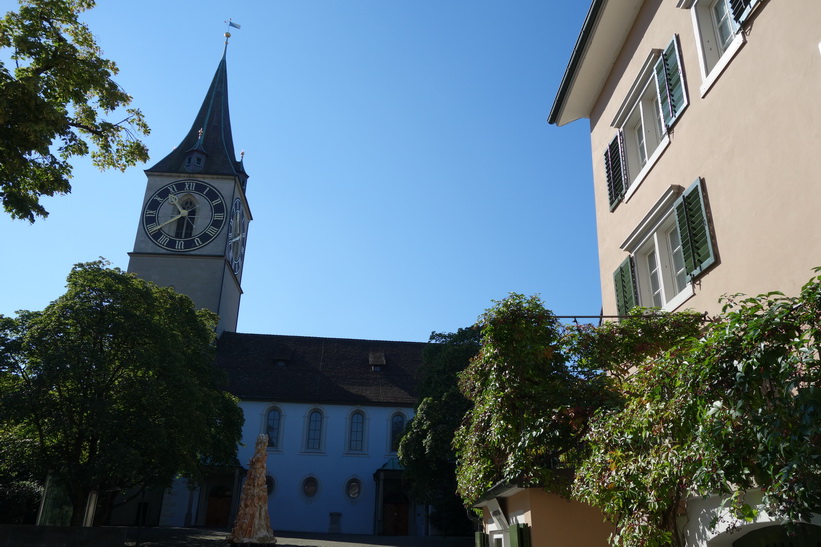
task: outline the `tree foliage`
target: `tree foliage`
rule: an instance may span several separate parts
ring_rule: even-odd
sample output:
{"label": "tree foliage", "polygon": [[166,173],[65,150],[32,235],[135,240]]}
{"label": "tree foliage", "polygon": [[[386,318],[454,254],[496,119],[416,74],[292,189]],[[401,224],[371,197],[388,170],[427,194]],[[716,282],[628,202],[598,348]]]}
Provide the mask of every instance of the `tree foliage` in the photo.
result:
{"label": "tree foliage", "polygon": [[[700,337],[688,337],[648,359],[623,381],[624,408],[602,410],[596,415],[586,439],[590,453],[580,463],[573,493],[578,498],[599,507],[618,529],[611,540],[614,545],[683,545],[684,539],[674,523],[689,496],[720,496],[731,524],[754,520],[761,507],[773,518],[793,522],[806,521],[821,508],[821,367],[818,354],[821,331],[821,276],[808,281],[797,298],[771,293],[749,298],[738,295],[725,299],[723,314],[711,323]],[[748,493],[763,494],[762,505],[750,504]]]}
{"label": "tree foliage", "polygon": [[473,328],[463,328],[454,333],[432,333],[429,342],[423,353],[423,366],[419,389],[420,399],[397,452],[404,469],[403,479],[413,500],[433,506],[432,519],[439,530],[450,535],[466,532],[464,525],[469,525],[462,504],[456,495],[455,454],[452,445],[454,434],[463,417],[470,407],[470,402],[459,392],[457,375],[466,368],[470,360],[479,350],[480,332]]}
{"label": "tree foliage", "polygon": [[467,503],[472,503],[496,482],[506,480],[525,486],[545,486],[557,492],[566,492],[568,475],[561,470],[586,431],[588,418],[597,407],[610,403],[609,379],[599,371],[571,360],[563,349],[563,326],[538,298],[511,293],[507,299],[498,302],[480,317],[482,344],[480,351],[459,378],[463,393],[474,405],[453,440],[459,457],[458,490]]}
{"label": "tree foliage", "polygon": [[128,107],[132,99],[112,78],[119,72],[114,62],[103,57],[89,28],[79,21],[80,14],[94,6],[94,0],[20,0],[20,10],[8,12],[0,21],[0,52],[14,64],[13,70],[0,61],[0,197],[5,211],[13,217],[33,221],[48,214],[40,202],[41,197],[70,192],[72,167],[69,161],[72,157],[90,155],[94,165],[100,168],[125,168],[148,159],[147,148],[136,136],[150,132],[141,112]]}
{"label": "tree foliage", "polygon": [[19,428],[36,448],[38,462],[66,485],[73,507],[72,523],[80,523],[88,494],[94,490],[101,494],[136,486],[167,485],[175,475],[196,476],[204,463],[234,463],[243,419],[235,398],[221,390],[221,378],[213,363],[216,317],[210,310],[195,310],[191,299],[168,288],[162,288],[99,262],[76,265],[68,277],[67,292],[40,312],[19,312],[17,318],[2,318],[0,336],[0,376],[4,384],[0,399],[0,420],[4,429]]}

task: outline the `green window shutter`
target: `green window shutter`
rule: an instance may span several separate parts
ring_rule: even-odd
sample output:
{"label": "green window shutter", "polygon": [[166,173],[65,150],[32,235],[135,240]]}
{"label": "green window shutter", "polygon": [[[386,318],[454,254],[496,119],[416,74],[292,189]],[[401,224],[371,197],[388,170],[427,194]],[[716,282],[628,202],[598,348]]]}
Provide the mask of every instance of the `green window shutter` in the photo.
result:
{"label": "green window shutter", "polygon": [[510,547],[531,547],[530,526],[525,523],[518,523],[510,527],[509,531]]}
{"label": "green window shutter", "polygon": [[692,279],[714,263],[715,258],[703,195],[701,180],[697,179],[682,195],[674,205],[675,214],[681,242],[683,257],[688,278]]}
{"label": "green window shutter", "polygon": [[604,155],[608,194],[610,208],[611,212],[621,200],[624,195],[627,177],[627,172],[626,156],[624,153],[624,141],[623,132],[620,130],[608,146]]}
{"label": "green window shutter", "polygon": [[481,531],[476,531],[474,537],[475,542],[474,543],[474,547],[489,547],[489,536]]}
{"label": "green window shutter", "polygon": [[638,305],[637,294],[634,271],[632,257],[628,256],[617,269],[614,273],[614,282],[615,288],[617,309],[618,315],[625,315],[629,310]]}
{"label": "green window shutter", "polygon": [[666,127],[670,128],[683,110],[687,103],[686,92],[682,68],[680,47],[676,35],[662,53],[654,68],[659,104]]}
{"label": "green window shutter", "polygon": [[733,18],[739,25],[743,24],[749,17],[753,8],[758,1],[759,0],[729,0],[730,7]]}

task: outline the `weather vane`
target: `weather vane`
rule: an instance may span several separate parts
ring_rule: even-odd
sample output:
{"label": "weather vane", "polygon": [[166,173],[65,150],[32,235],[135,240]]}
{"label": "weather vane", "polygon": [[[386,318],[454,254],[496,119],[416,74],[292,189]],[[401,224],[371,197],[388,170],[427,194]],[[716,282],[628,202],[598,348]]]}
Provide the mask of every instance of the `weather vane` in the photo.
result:
{"label": "weather vane", "polygon": [[233,28],[239,29],[241,28],[240,24],[234,23],[230,17],[227,21],[223,21],[228,25],[228,29],[224,34],[224,35],[226,39],[226,45],[227,47],[228,39],[231,37],[230,28],[234,27]]}

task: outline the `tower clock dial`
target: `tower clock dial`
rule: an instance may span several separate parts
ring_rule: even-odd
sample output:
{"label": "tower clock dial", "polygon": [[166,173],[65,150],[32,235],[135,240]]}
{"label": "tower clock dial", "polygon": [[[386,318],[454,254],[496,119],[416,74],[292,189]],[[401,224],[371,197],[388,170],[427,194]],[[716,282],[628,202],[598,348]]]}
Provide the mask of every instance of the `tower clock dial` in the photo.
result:
{"label": "tower clock dial", "polygon": [[159,246],[167,250],[182,252],[197,249],[210,243],[221,231],[226,221],[226,205],[220,192],[208,183],[196,180],[187,179],[173,182],[158,189],[146,202],[142,216],[143,228],[150,239]]}
{"label": "tower clock dial", "polygon": [[226,254],[229,263],[234,273],[239,274],[243,263],[247,229],[247,222],[245,218],[244,208],[241,200],[238,198],[234,200],[231,210],[228,227],[228,240]]}

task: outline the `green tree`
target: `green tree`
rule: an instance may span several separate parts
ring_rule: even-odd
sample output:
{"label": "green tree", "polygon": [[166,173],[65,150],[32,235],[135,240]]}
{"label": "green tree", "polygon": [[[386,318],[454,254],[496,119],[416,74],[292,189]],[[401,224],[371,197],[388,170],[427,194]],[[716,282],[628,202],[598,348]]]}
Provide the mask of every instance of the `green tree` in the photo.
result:
{"label": "green tree", "polygon": [[[13,217],[33,222],[37,216],[46,217],[48,213],[40,202],[40,197],[71,192],[72,165],[68,162],[72,157],[90,155],[94,165],[101,169],[112,168],[122,169],[148,159],[147,148],[136,136],[150,132],[139,109],[127,108],[133,99],[111,78],[119,72],[114,62],[103,57],[89,28],[78,20],[80,14],[94,6],[94,0],[20,0],[20,10],[7,13],[0,21],[0,54],[14,62],[13,71],[0,60],[0,197],[5,211]],[[120,119],[109,121],[113,115]]]}
{"label": "green tree", "polygon": [[68,277],[67,292],[40,312],[19,312],[17,318],[2,318],[0,337],[4,388],[0,398],[3,428],[22,428],[33,438],[41,463],[66,486],[72,505],[72,524],[80,524],[90,492],[106,493],[136,486],[167,486],[175,475],[196,476],[204,463],[223,464],[234,462],[243,419],[235,398],[221,389],[222,379],[213,363],[217,316],[208,310],[195,310],[191,299],[168,288],[162,288],[99,262],[75,265]]}
{"label": "green tree", "polygon": [[456,493],[455,453],[452,447],[454,435],[471,404],[459,391],[457,378],[480,348],[480,331],[474,328],[463,328],[454,333],[432,333],[429,342],[423,353],[423,365],[419,391],[420,400],[416,407],[414,417],[408,425],[408,429],[401,441],[398,454],[405,471],[403,477],[413,499],[419,502],[431,505],[433,509],[431,519],[435,526],[445,534],[454,535],[470,532],[469,524],[462,504]]}
{"label": "green tree", "polygon": [[[808,281],[797,298],[771,293],[750,298],[737,296],[726,299],[723,314],[708,325],[701,336],[685,336],[666,350],[650,356],[623,381],[621,390],[626,402],[622,408],[603,410],[597,414],[586,437],[588,453],[579,466],[573,492],[576,497],[600,508],[617,527],[611,543],[624,546],[684,545],[676,520],[690,496],[720,496],[731,524],[753,520],[762,505],[771,518],[795,523],[807,520],[821,509],[821,363],[818,352],[821,339],[821,276]],[[746,497],[748,493],[764,495],[760,506]],[[626,339],[635,339],[635,332],[627,330]]]}
{"label": "green tree", "polygon": [[507,299],[498,302],[480,318],[482,345],[479,353],[461,375],[460,384],[463,394],[474,404],[453,442],[458,455],[458,491],[469,505],[498,481],[510,481],[525,486],[542,486],[558,493],[566,493],[568,486],[568,461],[586,431],[588,418],[594,410],[610,401],[609,379],[599,371],[569,359],[563,348],[563,327],[538,297],[511,293]]}

